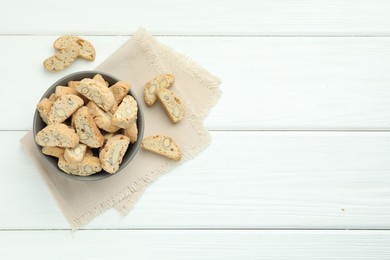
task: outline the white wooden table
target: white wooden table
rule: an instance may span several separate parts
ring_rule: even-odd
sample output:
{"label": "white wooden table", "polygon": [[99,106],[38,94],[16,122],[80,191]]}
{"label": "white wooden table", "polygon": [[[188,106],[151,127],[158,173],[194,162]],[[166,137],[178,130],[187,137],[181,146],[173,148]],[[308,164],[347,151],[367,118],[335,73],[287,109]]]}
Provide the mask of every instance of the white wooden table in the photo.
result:
{"label": "white wooden table", "polygon": [[[304,0],[160,1],[46,1],[0,0],[0,90],[2,118],[0,122],[1,163],[0,186],[0,259],[274,259],[390,259],[390,0]],[[210,147],[195,159],[159,179],[148,189],[129,216],[122,218],[112,209],[81,230],[73,234],[45,184],[19,144],[19,140],[31,127],[34,108],[44,90],[59,78],[72,72],[94,68],[122,44],[140,26],[145,27],[162,42],[192,57],[223,80],[223,97],[207,119],[206,124],[214,139]],[[53,53],[52,42],[62,34],[82,35],[95,44],[98,54],[95,62],[78,61],[66,71],[55,74],[43,71],[42,61]]]}

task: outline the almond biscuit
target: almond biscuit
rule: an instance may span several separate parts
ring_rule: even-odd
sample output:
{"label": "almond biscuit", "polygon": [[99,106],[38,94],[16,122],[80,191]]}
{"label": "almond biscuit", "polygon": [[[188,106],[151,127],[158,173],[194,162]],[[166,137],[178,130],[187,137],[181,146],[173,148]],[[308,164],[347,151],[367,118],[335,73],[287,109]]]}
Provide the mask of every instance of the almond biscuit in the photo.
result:
{"label": "almond biscuit", "polygon": [[119,127],[124,128],[129,128],[137,119],[138,108],[136,100],[131,96],[130,95],[126,95],[123,99],[123,100],[114,114],[112,120],[112,124]]}
{"label": "almond biscuit", "polygon": [[146,150],[153,152],[166,157],[177,161],[181,159],[181,150],[178,146],[173,139],[167,136],[155,135],[157,136],[152,136],[144,138],[142,141],[141,147]]}
{"label": "almond biscuit", "polygon": [[96,81],[95,80],[86,78],[86,79],[81,80],[79,85],[76,88],[77,91],[92,101],[101,108],[106,111],[109,111],[115,103],[115,100],[113,94],[103,83]]}
{"label": "almond biscuit", "polygon": [[89,176],[96,173],[101,171],[102,169],[101,167],[99,158],[92,156],[85,156],[81,162],[73,162],[71,163],[67,162],[63,156],[61,156],[58,161],[58,167],[63,171],[68,174],[80,176]]}
{"label": "almond biscuit", "polygon": [[116,101],[116,104],[119,105],[122,101],[125,96],[128,95],[131,85],[129,82],[125,81],[118,81],[118,82],[111,86],[109,89],[113,94]]}
{"label": "almond biscuit", "polygon": [[102,146],[104,141],[104,138],[100,131],[96,125],[91,114],[89,113],[89,109],[86,107],[81,107],[75,114],[74,123],[76,131],[79,137],[81,143],[83,143],[92,148],[98,148]]}
{"label": "almond biscuit", "polygon": [[124,156],[128,148],[130,141],[129,137],[119,134],[108,139],[108,141],[100,152],[99,157],[101,164],[102,168],[108,173],[113,174],[117,172]]}
{"label": "almond biscuit", "polygon": [[175,79],[174,75],[170,74],[161,74],[163,75],[159,75],[145,84],[144,89],[144,98],[145,102],[148,106],[152,106],[155,103],[156,99],[156,95],[159,89],[162,88],[168,88],[172,86],[175,80]]}
{"label": "almond biscuit", "polygon": [[182,104],[181,105],[181,101],[172,91],[165,88],[162,88],[158,91],[157,96],[161,104],[172,123],[176,123],[182,120],[184,116],[184,108]]}
{"label": "almond biscuit", "polygon": [[37,104],[37,107],[36,107],[43,121],[47,124],[48,124],[48,120],[50,111],[53,104],[54,103],[49,100],[50,99],[44,98]]}
{"label": "almond biscuit", "polygon": [[75,132],[75,130],[71,128],[64,124],[58,123],[48,125],[36,134],[35,139],[38,145],[43,146],[55,146],[68,148],[66,147],[74,148],[79,142],[79,136]]}
{"label": "almond biscuit", "polygon": [[84,144],[78,144],[76,147],[72,148],[66,148],[64,152],[64,156],[65,160],[69,163],[77,162],[81,162],[83,159],[85,155],[87,150],[87,146]]}
{"label": "almond biscuit", "polygon": [[53,104],[50,111],[48,121],[49,124],[57,123],[61,123],[65,121],[67,119],[78,109],[83,106],[84,102],[80,97],[75,95],[69,94],[58,97],[57,99]]}

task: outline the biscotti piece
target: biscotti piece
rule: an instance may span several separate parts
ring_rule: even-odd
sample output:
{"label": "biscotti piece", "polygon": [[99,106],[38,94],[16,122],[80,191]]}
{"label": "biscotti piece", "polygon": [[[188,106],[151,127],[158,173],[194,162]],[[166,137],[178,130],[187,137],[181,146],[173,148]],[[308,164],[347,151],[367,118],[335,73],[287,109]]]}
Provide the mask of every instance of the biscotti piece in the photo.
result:
{"label": "biscotti piece", "polygon": [[104,141],[104,138],[100,131],[96,125],[87,107],[81,107],[75,114],[74,119],[74,123],[76,131],[80,139],[80,142],[83,143],[92,148],[98,148],[102,146]]}
{"label": "biscotti piece", "polygon": [[115,132],[119,130],[119,127],[112,125],[112,115],[107,112],[104,111],[96,105],[93,101],[89,101],[87,105],[89,109],[90,114],[91,114],[97,126],[107,132],[111,133]]}
{"label": "biscotti piece", "polygon": [[68,163],[77,162],[81,162],[83,159],[85,155],[87,150],[87,146],[84,144],[78,144],[76,147],[72,148],[66,148],[64,153],[64,157],[65,159]]}
{"label": "biscotti piece", "polygon": [[57,53],[51,57],[45,60],[43,64],[46,69],[52,71],[60,71],[64,69],[69,66],[77,59],[79,51],[79,48],[78,48],[74,46],[72,47],[70,46],[69,48],[65,49],[62,50]]}
{"label": "biscotti piece", "polygon": [[36,134],[35,139],[38,145],[43,146],[55,146],[68,148],[66,147],[74,148],[79,142],[79,136],[75,132],[75,130],[71,128],[64,124],[59,123],[55,123],[47,126]]}
{"label": "biscotti piece", "polygon": [[113,174],[119,170],[119,166],[126,152],[130,142],[130,139],[126,136],[119,134],[108,139],[108,141],[100,152],[99,157],[101,164],[102,168],[107,172]]}
{"label": "biscotti piece", "polygon": [[162,88],[158,91],[157,96],[161,103],[162,107],[163,107],[172,123],[176,123],[182,120],[184,116],[184,109],[180,99],[175,95],[172,91],[165,88]]}
{"label": "biscotti piece", "polygon": [[50,111],[48,121],[49,124],[57,123],[61,123],[65,121],[67,119],[78,109],[83,106],[84,102],[79,96],[68,94],[69,95],[64,95],[59,97],[53,104]]}
{"label": "biscotti piece", "polygon": [[64,155],[64,148],[58,147],[53,147],[45,146],[43,147],[42,148],[42,152],[43,154],[58,158]]}
{"label": "biscotti piece", "polygon": [[148,106],[152,106],[155,103],[156,99],[156,95],[159,89],[162,88],[168,88],[172,86],[175,80],[175,79],[174,75],[170,74],[161,74],[163,75],[159,75],[145,84],[144,89],[144,98],[145,102]]}
{"label": "biscotti piece", "polygon": [[181,159],[181,151],[180,149],[172,138],[166,136],[156,135],[157,136],[152,136],[144,138],[142,141],[141,147],[147,150],[158,154],[177,161]]}
{"label": "biscotti piece", "polygon": [[80,83],[76,88],[77,91],[92,101],[101,108],[106,111],[109,111],[111,107],[115,104],[115,100],[113,94],[103,83],[90,79],[87,78],[80,81]]}
{"label": "biscotti piece", "polygon": [[96,53],[95,49],[91,43],[81,38],[76,36],[72,36],[68,35],[69,36],[62,36],[55,41],[53,45],[53,47],[57,49],[58,50],[62,50],[67,49],[71,47],[78,47],[79,51],[78,55],[82,58],[87,60],[92,61],[96,58]]}
{"label": "biscotti piece", "polygon": [[80,81],[69,81],[68,83],[68,87],[75,89],[76,89],[76,88],[80,83]]}
{"label": "biscotti piece", "polygon": [[36,107],[43,121],[47,124],[48,124],[48,120],[50,111],[53,104],[49,99],[45,98],[44,97],[37,105],[37,107]]}
{"label": "biscotti piece", "polygon": [[57,97],[55,93],[52,93],[49,97],[48,99],[53,103],[56,101]]}
{"label": "biscotti piece", "polygon": [[58,167],[63,171],[68,174],[82,176],[89,176],[102,170],[99,158],[92,156],[85,156],[81,162],[74,162],[70,163],[65,160],[63,156],[61,156],[58,161]]}
{"label": "biscotti piece", "polygon": [[124,135],[125,135],[130,138],[130,143],[135,143],[138,139],[138,130],[136,122],[135,122],[128,128],[124,129]]}
{"label": "biscotti piece", "polygon": [[78,96],[83,99],[84,104],[85,103],[89,102],[89,99],[82,95],[78,92],[77,92],[75,88],[68,87],[64,86],[57,86],[56,89],[55,94],[57,98],[64,95],[70,94]]}
{"label": "biscotti piece", "polygon": [[109,86],[109,83],[103,79],[105,78],[101,77],[103,76],[99,74],[96,74],[92,79],[102,83],[107,87]]}
{"label": "biscotti piece", "polygon": [[117,105],[119,105],[122,101],[125,96],[128,95],[131,85],[129,82],[125,81],[118,81],[118,82],[111,86],[109,89],[113,94]]}
{"label": "biscotti piece", "polygon": [[117,110],[113,116],[112,120],[112,124],[114,125],[125,129],[131,127],[131,126],[137,119],[138,108],[136,100],[132,97],[133,96],[128,95],[123,98],[123,99]]}

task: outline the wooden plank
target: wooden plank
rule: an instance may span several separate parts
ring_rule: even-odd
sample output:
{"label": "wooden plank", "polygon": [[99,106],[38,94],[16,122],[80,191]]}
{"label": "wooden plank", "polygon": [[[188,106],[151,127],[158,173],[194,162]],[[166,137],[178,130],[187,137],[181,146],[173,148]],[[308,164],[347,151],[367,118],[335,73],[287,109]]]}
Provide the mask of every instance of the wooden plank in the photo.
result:
{"label": "wooden plank", "polygon": [[[209,129],[220,130],[389,130],[390,106],[390,73],[390,38],[296,38],[210,37],[157,37],[163,42],[191,56],[223,80],[222,86],[223,96],[206,121],[206,125]],[[11,113],[3,113],[0,129],[7,130],[26,130],[31,128],[35,105],[45,90],[59,78],[72,72],[94,68],[129,38],[127,37],[87,37],[95,44],[98,51],[97,60],[92,63],[80,60],[67,70],[59,73],[44,72],[41,62],[55,52],[51,45],[57,36],[38,37],[34,36],[2,36],[0,40],[1,71],[7,71],[2,76],[2,87],[0,93],[3,99],[0,105],[1,111],[7,111],[15,106],[15,89],[20,94],[17,99],[23,106],[16,109]]]}
{"label": "wooden plank", "polygon": [[[8,259],[112,259],[115,255],[115,259],[195,259],[333,259],[390,259],[390,231],[272,231],[250,230],[245,231],[215,230],[101,230],[87,230],[72,234],[68,231],[14,231],[0,232],[0,255]],[[22,248],[14,245],[16,241]]]}
{"label": "wooden plank", "polygon": [[[177,168],[170,173],[162,177],[148,188],[129,216],[123,219],[114,211],[109,211],[96,219],[85,228],[283,228],[294,228],[381,229],[390,227],[390,161],[387,157],[390,153],[390,133],[386,132],[247,132],[212,132],[213,143],[195,159]],[[69,228],[48,189],[30,160],[17,143],[25,132],[3,132],[0,135],[2,166],[2,173],[0,177],[0,203],[3,212],[0,216],[0,229],[46,229]]]}
{"label": "wooden plank", "polygon": [[182,3],[172,0],[167,0],[163,2],[155,0],[146,2],[130,3],[125,0],[118,0],[111,3],[88,0],[84,1],[70,0],[61,6],[44,0],[30,1],[17,0],[0,2],[0,34],[95,34],[104,35],[130,34],[142,25],[157,34],[182,35],[318,35],[389,35],[390,31],[390,2],[383,0],[342,0],[338,1],[324,0],[313,1],[307,0],[296,0],[292,1],[278,0],[269,1],[265,0],[255,0],[209,1],[205,5],[193,0]]}

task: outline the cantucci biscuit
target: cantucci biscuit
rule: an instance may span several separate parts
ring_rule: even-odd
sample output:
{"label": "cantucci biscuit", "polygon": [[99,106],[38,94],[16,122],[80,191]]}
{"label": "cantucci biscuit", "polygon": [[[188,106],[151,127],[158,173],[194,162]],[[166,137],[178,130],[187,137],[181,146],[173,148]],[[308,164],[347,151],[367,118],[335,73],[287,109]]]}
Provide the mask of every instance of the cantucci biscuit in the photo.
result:
{"label": "cantucci biscuit", "polygon": [[46,69],[52,71],[60,71],[66,68],[72,64],[77,58],[79,53],[79,47],[75,46],[69,46],[69,48],[65,49],[62,50],[57,53],[51,57],[45,60],[43,64]]}
{"label": "cantucci biscuit", "polygon": [[174,75],[170,74],[161,74],[163,75],[159,75],[145,84],[144,89],[144,98],[145,102],[148,106],[152,106],[155,103],[156,99],[156,95],[159,89],[162,88],[168,88],[172,86],[175,80],[175,79]]}
{"label": "cantucci biscuit", "polygon": [[112,125],[112,115],[107,112],[104,111],[100,108],[92,101],[88,102],[87,106],[89,109],[90,114],[92,115],[95,122],[97,126],[107,132],[113,133],[119,130],[119,127]]}
{"label": "cantucci biscuit", "polygon": [[138,139],[138,130],[136,122],[135,122],[128,128],[124,129],[124,135],[125,135],[130,138],[130,143],[135,143]]}
{"label": "cantucci biscuit", "polygon": [[99,74],[96,74],[92,79],[102,83],[107,87],[109,86],[109,83],[103,79],[105,78],[101,77],[103,76]]}
{"label": "cantucci biscuit", "polygon": [[112,120],[112,124],[119,127],[124,128],[129,128],[137,119],[138,108],[136,100],[132,97],[133,96],[128,95],[123,98],[123,99],[121,103],[116,111],[113,116]]}
{"label": "cantucci biscuit", "polygon": [[166,136],[156,135],[157,136],[152,136],[144,138],[142,141],[141,147],[146,150],[153,152],[166,157],[177,161],[181,159],[181,150],[172,138]]}
{"label": "cantucci biscuit", "polygon": [[104,141],[104,138],[100,131],[96,125],[87,107],[81,107],[75,114],[74,119],[74,123],[76,131],[79,137],[81,143],[83,143],[92,148],[98,148],[102,146]]}
{"label": "cantucci biscuit", "polygon": [[78,144],[76,147],[72,148],[66,148],[64,152],[64,156],[65,160],[69,163],[76,162],[81,162],[83,159],[85,155],[87,150],[87,146],[84,144]]}
{"label": "cantucci biscuit", "polygon": [[68,87],[75,89],[80,83],[80,81],[69,81],[68,83]]}
{"label": "cantucci biscuit", "polygon": [[58,158],[64,154],[64,148],[58,147],[53,147],[45,146],[43,147],[42,148],[42,152],[43,154]]}
{"label": "cantucci biscuit", "polygon": [[184,116],[184,109],[180,99],[175,95],[172,91],[165,88],[162,88],[158,91],[157,96],[161,103],[162,107],[163,107],[172,123],[176,123],[182,120]]}
{"label": "cantucci biscuit", "polygon": [[112,174],[116,173],[119,169],[119,165],[120,165],[130,143],[130,139],[126,136],[118,134],[108,139],[108,141],[100,152],[99,157],[101,164],[102,168],[107,172]]}
{"label": "cantucci biscuit", "polygon": [[80,97],[75,95],[69,94],[58,97],[57,99],[53,104],[50,111],[48,121],[49,124],[57,123],[61,123],[65,121],[67,119],[79,108],[83,106],[84,102]]}
{"label": "cantucci biscuit", "polygon": [[117,105],[119,105],[122,101],[125,96],[128,95],[131,85],[129,82],[125,81],[118,81],[118,82],[111,86],[109,89],[113,94]]}
{"label": "cantucci biscuit", "polygon": [[92,101],[101,108],[106,111],[109,111],[112,106],[114,105],[115,101],[113,94],[104,84],[95,80],[86,78],[86,79],[81,80],[79,85],[75,87],[77,91]]}
{"label": "cantucci biscuit", "polygon": [[54,94],[56,93],[52,93],[49,97],[48,99],[52,102],[54,103],[57,98],[58,97]]}
{"label": "cantucci biscuit", "polygon": [[82,58],[87,60],[92,61],[96,58],[96,53],[95,49],[91,43],[79,37],[75,36],[68,35],[66,36],[62,36],[60,37],[54,42],[53,47],[58,50],[64,50],[68,49],[72,47],[78,47],[79,51],[77,54]]}
{"label": "cantucci biscuit", "polygon": [[92,156],[85,156],[81,162],[73,162],[71,163],[67,162],[63,156],[61,156],[58,161],[58,167],[63,171],[68,174],[80,176],[89,176],[96,173],[101,171],[102,169],[101,167],[99,158]]}
{"label": "cantucci biscuit", "polygon": [[64,124],[58,123],[48,125],[36,134],[35,139],[36,143],[41,146],[55,146],[68,148],[66,147],[74,148],[79,142],[79,136],[75,132],[75,130],[71,128]]}
{"label": "cantucci biscuit", "polygon": [[70,94],[78,96],[83,99],[84,103],[90,102],[89,101],[89,99],[82,95],[78,92],[77,92],[75,88],[68,87],[64,86],[57,86],[56,89],[55,94],[57,98],[64,95]]}
{"label": "cantucci biscuit", "polygon": [[46,98],[44,98],[38,103],[37,107],[36,107],[43,121],[47,124],[48,124],[48,120],[50,111],[53,104],[53,102]]}

